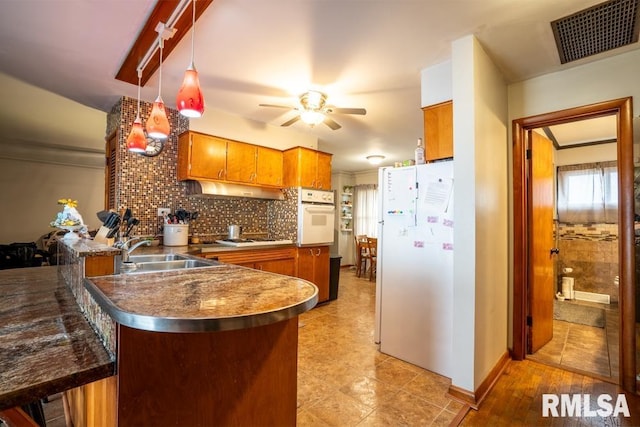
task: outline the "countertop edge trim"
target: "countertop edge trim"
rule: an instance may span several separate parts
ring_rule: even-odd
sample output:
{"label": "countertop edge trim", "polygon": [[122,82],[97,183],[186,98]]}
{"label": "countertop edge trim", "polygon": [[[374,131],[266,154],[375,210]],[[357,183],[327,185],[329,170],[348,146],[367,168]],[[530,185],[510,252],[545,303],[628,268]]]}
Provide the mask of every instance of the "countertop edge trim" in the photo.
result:
{"label": "countertop edge trim", "polygon": [[189,332],[194,333],[228,331],[268,325],[292,318],[313,308],[318,303],[318,289],[314,284],[315,292],[311,297],[297,304],[268,312],[258,313],[242,316],[218,318],[197,318],[187,319],[159,317],[136,314],[124,311],[119,308],[96,286],[86,277],[83,282],[85,287],[101,307],[113,320],[122,325],[132,328],[154,332]]}

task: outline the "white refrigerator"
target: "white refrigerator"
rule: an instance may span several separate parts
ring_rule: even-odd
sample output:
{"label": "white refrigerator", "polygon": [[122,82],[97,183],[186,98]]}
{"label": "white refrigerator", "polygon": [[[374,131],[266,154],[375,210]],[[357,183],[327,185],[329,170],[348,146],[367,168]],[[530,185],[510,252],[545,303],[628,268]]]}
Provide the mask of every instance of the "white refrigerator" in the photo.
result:
{"label": "white refrigerator", "polygon": [[376,323],[375,338],[380,344],[380,351],[447,377],[451,377],[453,290],[453,160],[414,166],[397,168],[387,167],[379,169],[379,223],[376,295]]}

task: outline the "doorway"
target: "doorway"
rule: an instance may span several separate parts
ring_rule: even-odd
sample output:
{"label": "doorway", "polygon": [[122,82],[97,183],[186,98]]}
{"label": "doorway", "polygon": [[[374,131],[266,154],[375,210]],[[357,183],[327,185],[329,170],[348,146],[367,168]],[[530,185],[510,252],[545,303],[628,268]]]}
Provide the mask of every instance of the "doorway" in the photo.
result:
{"label": "doorway", "polygon": [[528,335],[530,328],[527,324],[529,291],[533,280],[533,272],[531,267],[530,224],[531,208],[529,198],[529,175],[530,163],[527,157],[528,133],[537,128],[610,115],[615,115],[617,119],[617,128],[618,186],[619,190],[618,209],[619,240],[620,320],[620,367],[619,384],[627,391],[636,392],[635,329],[635,283],[634,188],[631,97],[514,120],[513,124],[513,213],[514,217],[513,312],[513,358],[520,361],[526,357]]}

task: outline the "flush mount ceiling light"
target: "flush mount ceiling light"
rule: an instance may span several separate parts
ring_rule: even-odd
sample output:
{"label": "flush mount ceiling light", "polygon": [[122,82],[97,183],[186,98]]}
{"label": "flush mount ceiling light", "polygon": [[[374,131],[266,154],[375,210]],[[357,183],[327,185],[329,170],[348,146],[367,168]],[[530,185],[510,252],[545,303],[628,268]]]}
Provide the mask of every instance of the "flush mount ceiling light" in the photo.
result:
{"label": "flush mount ceiling light", "polygon": [[141,86],[140,82],[141,76],[141,72],[139,72],[138,94],[137,113],[136,118],[133,123],[130,133],[127,138],[127,147],[129,151],[139,153],[144,153],[146,149],[147,144],[142,125],[142,122],[140,118],[140,90]]}
{"label": "flush mount ceiling light", "polygon": [[184,116],[191,118],[197,118],[202,116],[205,108],[203,95],[200,87],[198,75],[194,63],[195,18],[195,10],[196,12],[195,0],[193,0],[192,38],[191,43],[191,62],[185,73],[182,85],[179,90],[176,100],[177,110]]}
{"label": "flush mount ceiling light", "polygon": [[371,155],[366,157],[370,164],[375,165],[377,165],[381,163],[385,158],[385,156],[381,155]]}
{"label": "flush mount ceiling light", "polygon": [[172,35],[171,30],[167,29],[164,23],[159,23],[156,29],[158,33],[158,40],[160,56],[158,96],[154,102],[148,120],[147,118],[146,127],[147,133],[150,137],[164,139],[169,137],[170,127],[166,113],[164,103],[161,96],[162,78],[162,66],[163,46],[165,37],[169,37]]}

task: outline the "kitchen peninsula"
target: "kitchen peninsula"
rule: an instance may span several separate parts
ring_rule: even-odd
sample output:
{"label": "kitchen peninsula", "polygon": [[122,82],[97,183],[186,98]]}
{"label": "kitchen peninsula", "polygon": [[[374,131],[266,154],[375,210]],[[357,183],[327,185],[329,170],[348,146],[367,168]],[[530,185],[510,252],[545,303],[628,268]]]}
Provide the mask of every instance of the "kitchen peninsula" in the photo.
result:
{"label": "kitchen peninsula", "polygon": [[[113,275],[104,271],[114,267],[114,251],[90,241],[63,244],[65,265],[60,266],[60,274],[115,363],[116,375],[103,374],[102,379],[68,391],[67,395],[75,425],[295,425],[296,413],[298,315],[314,306],[318,296],[316,287],[305,280],[207,260],[210,266],[158,272]],[[8,333],[3,325],[0,329],[0,339]],[[0,402],[7,396],[3,386]],[[0,274],[0,282],[7,278]],[[60,280],[51,276],[53,282]]]}

